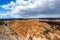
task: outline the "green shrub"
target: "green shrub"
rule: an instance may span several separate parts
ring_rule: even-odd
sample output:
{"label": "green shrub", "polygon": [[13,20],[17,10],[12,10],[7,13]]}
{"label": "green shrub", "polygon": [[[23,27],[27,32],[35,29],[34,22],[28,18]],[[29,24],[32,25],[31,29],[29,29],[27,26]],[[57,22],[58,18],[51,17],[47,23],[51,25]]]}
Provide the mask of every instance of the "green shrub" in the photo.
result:
{"label": "green shrub", "polygon": [[60,25],[52,25],[51,29],[52,28],[54,30],[60,30]]}
{"label": "green shrub", "polygon": [[44,36],[46,33],[47,35],[49,31],[50,33],[50,31],[51,30],[47,29],[43,32]]}
{"label": "green shrub", "polygon": [[0,21],[0,25],[3,25],[3,21]]}

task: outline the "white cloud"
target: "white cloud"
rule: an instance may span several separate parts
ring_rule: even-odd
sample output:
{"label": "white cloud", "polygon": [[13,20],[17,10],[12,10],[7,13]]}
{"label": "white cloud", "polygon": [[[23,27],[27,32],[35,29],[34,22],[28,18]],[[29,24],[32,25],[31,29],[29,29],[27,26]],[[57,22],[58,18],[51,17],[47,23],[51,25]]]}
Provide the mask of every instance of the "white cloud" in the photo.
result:
{"label": "white cloud", "polygon": [[53,15],[49,14],[51,15],[47,14],[40,14],[42,15],[31,16],[27,18],[60,18],[60,15],[58,14],[51,14]]}
{"label": "white cloud", "polygon": [[38,6],[40,7],[47,6],[47,2],[49,6],[50,3],[50,5],[54,4],[54,2],[53,4],[54,0],[33,0],[29,1],[31,0],[26,1],[22,0],[16,0],[16,2],[15,4],[12,0],[9,4],[6,5],[3,5],[2,8],[9,9],[18,8],[16,7],[20,8],[17,10],[22,9],[27,8],[25,9],[30,8],[34,8]]}
{"label": "white cloud", "polygon": [[2,5],[1,7],[7,9],[13,9],[15,7],[15,3],[12,1],[6,5]]}
{"label": "white cloud", "polygon": [[[24,17],[20,15],[22,14],[22,15],[26,14],[30,15],[31,13],[33,15],[32,11],[33,12],[38,12],[36,14],[39,15],[40,13],[41,12],[47,9],[51,9],[49,8],[53,9],[55,6],[55,0],[30,0],[26,1],[22,0],[16,0],[16,3],[12,1],[8,4],[7,5],[3,5],[1,6],[2,8],[12,10],[10,12],[6,12],[7,14],[11,16],[11,15],[15,17],[15,18],[22,17]],[[41,16],[42,15],[38,16],[41,17]],[[43,17],[45,17],[44,15]],[[30,12],[30,13],[29,14],[29,12]],[[5,13],[5,15],[6,15],[6,14]],[[35,16],[36,16],[37,15],[35,15]],[[33,17],[33,16],[32,15],[32,17]]]}

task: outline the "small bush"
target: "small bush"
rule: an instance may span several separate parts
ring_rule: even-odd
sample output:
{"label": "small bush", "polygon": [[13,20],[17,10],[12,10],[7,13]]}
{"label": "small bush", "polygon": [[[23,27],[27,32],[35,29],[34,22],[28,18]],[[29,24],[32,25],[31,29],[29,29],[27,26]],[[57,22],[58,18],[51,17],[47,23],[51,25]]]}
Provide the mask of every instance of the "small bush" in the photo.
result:
{"label": "small bush", "polygon": [[0,25],[3,25],[3,21],[0,21]]}
{"label": "small bush", "polygon": [[44,36],[46,33],[47,35],[49,31],[50,33],[50,31],[51,30],[47,29],[43,32]]}
{"label": "small bush", "polygon": [[60,30],[60,25],[52,25],[51,29],[52,28],[54,30]]}

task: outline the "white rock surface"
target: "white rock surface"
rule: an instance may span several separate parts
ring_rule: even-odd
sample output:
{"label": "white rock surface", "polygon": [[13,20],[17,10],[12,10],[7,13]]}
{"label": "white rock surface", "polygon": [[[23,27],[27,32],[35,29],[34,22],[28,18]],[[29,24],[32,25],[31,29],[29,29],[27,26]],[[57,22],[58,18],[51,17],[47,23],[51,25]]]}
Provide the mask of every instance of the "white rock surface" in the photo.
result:
{"label": "white rock surface", "polygon": [[48,40],[45,38],[33,38],[33,40]]}

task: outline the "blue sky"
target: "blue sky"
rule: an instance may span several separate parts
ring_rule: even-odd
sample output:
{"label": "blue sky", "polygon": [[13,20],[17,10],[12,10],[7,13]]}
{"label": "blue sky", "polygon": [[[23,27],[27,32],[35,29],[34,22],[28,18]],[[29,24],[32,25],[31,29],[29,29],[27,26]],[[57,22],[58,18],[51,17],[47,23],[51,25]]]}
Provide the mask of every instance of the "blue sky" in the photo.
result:
{"label": "blue sky", "polygon": [[12,1],[16,2],[15,1],[17,0],[0,0],[0,5],[2,5],[10,3]]}
{"label": "blue sky", "polygon": [[0,19],[1,19],[4,18],[2,19],[9,18],[60,18],[60,0],[0,0]]}

